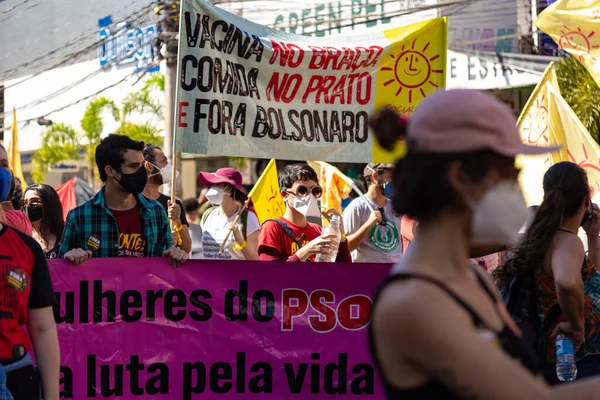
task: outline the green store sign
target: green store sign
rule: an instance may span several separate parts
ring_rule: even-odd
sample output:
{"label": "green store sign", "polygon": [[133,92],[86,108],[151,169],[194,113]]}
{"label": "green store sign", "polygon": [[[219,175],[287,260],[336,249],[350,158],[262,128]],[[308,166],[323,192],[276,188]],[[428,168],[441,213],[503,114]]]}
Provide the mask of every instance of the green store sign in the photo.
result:
{"label": "green store sign", "polygon": [[286,14],[280,14],[276,16],[274,23],[274,28],[287,32],[295,34],[307,35],[319,37],[342,32],[342,28],[346,28],[354,30],[356,26],[365,27],[371,27],[381,24],[386,24],[390,23],[391,19],[386,17],[385,5],[390,3],[389,0],[353,0],[341,2],[343,1],[319,4],[305,8],[299,11],[292,11]]}

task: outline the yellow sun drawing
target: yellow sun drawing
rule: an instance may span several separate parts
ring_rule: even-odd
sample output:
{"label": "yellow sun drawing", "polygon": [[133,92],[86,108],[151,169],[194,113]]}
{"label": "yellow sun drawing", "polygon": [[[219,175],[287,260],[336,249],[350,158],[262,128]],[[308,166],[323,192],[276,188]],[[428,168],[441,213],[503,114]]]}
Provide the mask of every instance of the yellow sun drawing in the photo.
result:
{"label": "yellow sun drawing", "polygon": [[439,87],[433,80],[432,74],[443,74],[443,69],[435,69],[432,63],[441,56],[436,54],[429,57],[426,52],[430,45],[428,41],[421,50],[414,49],[418,39],[414,39],[410,48],[408,50],[404,44],[400,52],[401,53],[388,55],[394,60],[394,68],[386,66],[379,69],[383,71],[393,72],[394,76],[382,84],[386,86],[396,82],[399,86],[395,94],[396,97],[400,96],[403,91],[408,92],[408,100],[409,104],[413,104],[413,91],[418,90],[422,97],[426,98],[425,88],[429,93],[429,89],[424,85],[430,85],[434,88]]}
{"label": "yellow sun drawing", "polygon": [[591,60],[596,61],[594,57],[590,55],[591,49],[598,49],[600,45],[592,45],[590,40],[595,34],[595,30],[586,35],[579,26],[575,30],[564,25],[565,30],[561,30],[561,35],[558,43],[560,47],[566,50],[571,49],[583,53],[578,55],[579,60],[582,61],[584,57],[589,57]]}
{"label": "yellow sun drawing", "polygon": [[527,115],[525,123],[522,128],[523,133],[527,134],[526,143],[536,145],[542,138],[546,145],[549,143],[548,130],[548,110],[546,104],[545,93],[541,98],[536,99],[535,107],[533,107]]}

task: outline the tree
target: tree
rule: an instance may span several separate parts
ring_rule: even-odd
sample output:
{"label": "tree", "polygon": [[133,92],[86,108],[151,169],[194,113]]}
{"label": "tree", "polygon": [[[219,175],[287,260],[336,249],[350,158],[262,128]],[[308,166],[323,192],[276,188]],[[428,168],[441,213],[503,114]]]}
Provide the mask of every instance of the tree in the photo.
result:
{"label": "tree", "polygon": [[43,183],[45,174],[52,165],[65,160],[80,159],[79,150],[83,148],[90,170],[90,178],[89,183],[93,186],[94,182],[95,160],[95,149],[101,140],[104,127],[102,116],[103,112],[109,110],[115,121],[121,122],[115,133],[126,135],[135,140],[161,145],[163,140],[160,135],[163,130],[147,121],[139,123],[130,121],[130,117],[135,113],[154,116],[159,122],[163,120],[163,104],[151,95],[152,90],[158,90],[164,92],[164,76],[160,74],[152,74],[140,91],[130,93],[122,102],[121,108],[117,107],[113,100],[105,97],[94,98],[88,105],[81,121],[81,130],[79,131],[68,125],[61,123],[55,123],[42,133],[41,146],[32,158],[33,166],[32,176],[36,182]]}
{"label": "tree", "polygon": [[86,149],[86,159],[89,163],[90,175],[89,183],[94,188],[94,158],[95,149],[100,142],[104,126],[101,115],[104,110],[107,109],[111,111],[113,117],[116,121],[120,121],[120,112],[113,101],[105,97],[101,97],[94,99],[89,103],[83,118],[81,122],[81,126],[83,130],[83,136],[86,141],[85,143]]}
{"label": "tree", "polygon": [[557,77],[561,93],[563,97],[573,110],[587,129],[592,137],[598,142],[600,138],[600,100],[600,88],[584,66],[574,57],[569,56],[562,59],[556,66]]}
{"label": "tree", "polygon": [[32,172],[32,176],[35,182],[43,182],[46,171],[53,165],[64,160],[75,159],[79,158],[78,150],[80,147],[80,135],[70,126],[60,123],[55,123],[42,133],[42,145],[38,151],[34,153],[32,160],[33,165]]}

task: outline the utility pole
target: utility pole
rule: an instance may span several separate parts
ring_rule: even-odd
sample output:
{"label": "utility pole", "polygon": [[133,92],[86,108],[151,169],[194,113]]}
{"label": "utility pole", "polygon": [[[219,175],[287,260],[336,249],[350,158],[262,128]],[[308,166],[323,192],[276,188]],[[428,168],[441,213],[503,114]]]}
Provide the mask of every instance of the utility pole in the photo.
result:
{"label": "utility pole", "polygon": [[[174,121],[176,98],[177,72],[178,34],[179,28],[180,4],[180,0],[170,0],[172,1],[159,2],[155,9],[155,13],[163,16],[161,23],[162,30],[158,37],[158,42],[159,52],[163,60],[161,67],[165,72],[165,104],[164,109],[165,131],[163,151],[170,162],[173,164],[173,153]],[[177,165],[172,165],[181,172],[181,161],[178,160]],[[165,194],[170,195],[170,185],[165,185]]]}

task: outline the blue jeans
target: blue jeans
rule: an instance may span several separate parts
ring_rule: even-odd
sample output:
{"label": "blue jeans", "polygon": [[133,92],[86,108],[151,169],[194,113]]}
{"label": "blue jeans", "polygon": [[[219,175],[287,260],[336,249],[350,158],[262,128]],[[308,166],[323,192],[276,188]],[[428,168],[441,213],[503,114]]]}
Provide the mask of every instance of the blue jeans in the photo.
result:
{"label": "blue jeans", "polygon": [[8,365],[4,366],[0,364],[0,400],[14,400],[13,396],[7,386],[7,374],[16,371],[25,367],[32,366],[33,364],[32,360],[29,354],[28,354],[18,361]]}

